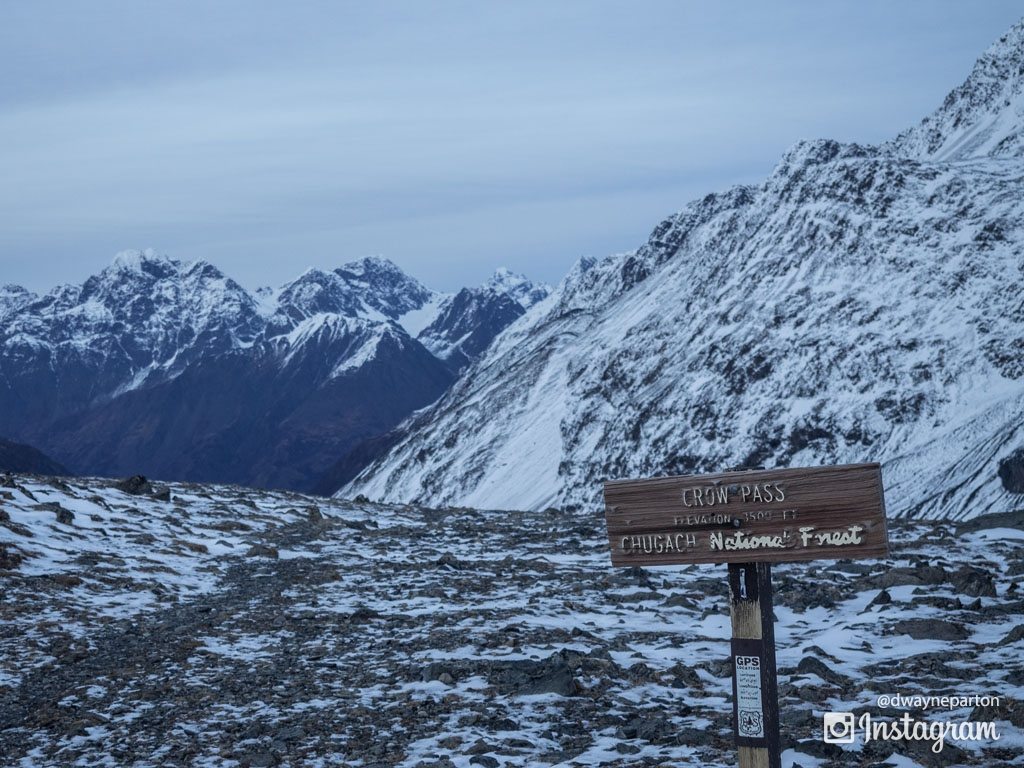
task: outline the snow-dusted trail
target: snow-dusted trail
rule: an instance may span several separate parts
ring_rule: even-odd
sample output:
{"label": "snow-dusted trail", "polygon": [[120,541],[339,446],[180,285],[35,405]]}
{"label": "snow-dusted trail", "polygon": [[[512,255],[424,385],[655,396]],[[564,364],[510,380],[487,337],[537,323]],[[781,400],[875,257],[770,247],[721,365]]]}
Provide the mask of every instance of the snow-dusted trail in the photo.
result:
{"label": "snow-dusted trail", "polygon": [[[110,481],[14,476],[0,482],[0,766],[326,766],[731,765],[728,630],[723,566],[614,571],[609,564],[603,520],[555,511],[524,513],[372,505],[219,486],[171,485],[170,501],[113,490]],[[786,765],[1024,765],[1023,710],[1024,533],[1019,515],[957,529],[952,524],[895,522],[892,560],[783,566],[776,569],[777,629]],[[960,749],[950,744],[936,764],[923,743],[874,743],[848,753],[819,741],[823,710],[875,711],[875,696],[882,693],[987,694],[1004,697],[1001,709],[973,716],[1000,721],[1001,741]],[[965,718],[966,710],[932,716]]]}

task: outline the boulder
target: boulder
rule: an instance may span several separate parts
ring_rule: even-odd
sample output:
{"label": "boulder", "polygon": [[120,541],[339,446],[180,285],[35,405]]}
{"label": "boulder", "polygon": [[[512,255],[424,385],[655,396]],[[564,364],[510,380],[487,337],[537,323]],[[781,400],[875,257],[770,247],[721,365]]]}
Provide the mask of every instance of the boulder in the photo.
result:
{"label": "boulder", "polygon": [[133,495],[150,495],[154,492],[152,486],[145,476],[141,475],[135,475],[115,483],[115,488],[125,493]]}
{"label": "boulder", "polygon": [[833,669],[817,658],[813,656],[804,656],[799,663],[796,669],[797,674],[813,674],[825,681],[840,687],[844,687],[850,685],[850,679],[839,672]]}
{"label": "boulder", "polygon": [[951,641],[965,640],[970,634],[966,628],[961,624],[939,619],[926,619],[916,618],[897,622],[894,629],[897,634],[906,634],[917,640],[929,639]]}
{"label": "boulder", "polygon": [[277,548],[269,545],[261,544],[253,544],[246,553],[246,557],[267,557],[275,559],[279,558],[279,553]]}
{"label": "boulder", "polygon": [[516,695],[531,695],[553,693],[563,696],[573,696],[577,691],[577,685],[564,653],[559,652],[543,660],[520,660],[498,663],[491,668],[488,676],[491,683],[505,693]]}
{"label": "boulder", "polygon": [[972,566],[965,566],[950,575],[950,581],[959,593],[973,597],[996,597],[997,594],[993,577],[988,571]]}

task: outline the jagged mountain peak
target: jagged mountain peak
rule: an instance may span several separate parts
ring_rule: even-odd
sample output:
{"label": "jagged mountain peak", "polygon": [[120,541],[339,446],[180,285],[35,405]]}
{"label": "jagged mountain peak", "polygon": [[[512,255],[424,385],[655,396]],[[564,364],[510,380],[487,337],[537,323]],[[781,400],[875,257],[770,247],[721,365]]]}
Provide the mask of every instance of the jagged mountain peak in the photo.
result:
{"label": "jagged mountain peak", "polygon": [[[21,361],[8,373],[17,388],[60,390],[70,409],[101,401],[142,385],[153,377],[176,375],[192,361],[209,354],[218,354],[253,343],[262,324],[253,298],[240,286],[205,261],[183,263],[148,249],[121,251],[108,266],[79,285],[59,285],[41,298],[14,305],[9,301],[0,332],[0,357],[10,355]],[[49,383],[47,370],[59,379]]]}
{"label": "jagged mountain peak", "polygon": [[85,281],[81,288],[80,301],[96,300],[106,304],[116,311],[123,302],[132,297],[151,300],[153,313],[164,307],[186,306],[206,316],[243,311],[247,313],[255,308],[255,302],[245,289],[209,262],[201,260],[183,262],[148,248],[144,250],[127,250],[119,252],[108,266]]}
{"label": "jagged mountain peak", "polygon": [[517,280],[522,280],[526,278],[521,274],[513,271],[507,267],[502,266],[497,268],[491,278],[491,281],[503,281],[511,279]]}
{"label": "jagged mountain peak", "polygon": [[1024,18],[1014,25],[980,56],[966,80],[948,94],[941,106],[919,124],[905,131],[883,147],[902,156],[931,160],[957,161],[987,157],[1024,157]]}
{"label": "jagged mountain peak", "polygon": [[418,310],[436,298],[436,293],[427,288],[388,259],[374,256],[347,263],[333,271],[360,292],[363,301],[366,305],[389,319],[396,320],[410,312]]}
{"label": "jagged mountain peak", "polygon": [[417,337],[433,354],[446,361],[453,370],[460,371],[464,369],[481,354],[502,331],[524,314],[525,310],[520,302],[507,293],[486,285],[478,288],[464,288],[443,303],[433,321]]}
{"label": "jagged mountain peak", "polygon": [[[805,139],[795,142],[783,155],[772,173],[771,177],[791,175],[811,166],[847,159],[860,159],[878,153],[873,148],[855,143],[845,143],[830,139]],[[751,190],[749,186],[740,186],[723,193],[706,197],[705,201],[710,197],[722,200],[735,200],[738,190]]]}
{"label": "jagged mountain peak", "polygon": [[251,341],[255,334],[258,314],[256,301],[245,289],[210,263],[202,260],[183,262],[158,253],[153,249],[123,251],[117,254],[110,265],[85,281],[75,299],[75,304],[89,304],[88,316],[101,321],[104,316],[95,308],[101,305],[109,314],[109,320],[128,323],[135,333],[173,335],[175,326],[189,326],[198,334],[216,329],[232,335],[239,331],[239,339]]}
{"label": "jagged mountain peak", "polygon": [[151,248],[143,249],[126,249],[119,252],[113,258],[109,269],[121,272],[132,272],[141,273],[153,265],[178,265],[179,263]]}
{"label": "jagged mountain peak", "polygon": [[408,277],[404,271],[389,259],[379,256],[368,256],[345,263],[339,267],[338,271],[347,273],[354,276],[363,276],[387,274],[397,277]]}
{"label": "jagged mountain peak", "polygon": [[222,279],[226,277],[216,266],[204,260],[182,261],[171,257],[152,248],[144,249],[128,249],[118,252],[107,267],[101,271],[100,275],[113,275],[122,278],[129,275],[137,275],[150,278],[161,279],[178,275],[185,277],[213,279]]}
{"label": "jagged mountain peak", "polygon": [[181,262],[150,249],[121,252],[111,263],[80,285],[59,286],[41,299],[11,287],[0,294],[0,433],[37,443],[85,473],[129,472],[197,478],[213,476],[232,481],[297,487],[315,481],[323,470],[363,440],[390,430],[403,416],[437,398],[453,379],[451,369],[407,333],[395,320],[435,295],[383,259],[365,259],[334,270],[310,269],[280,288],[250,293],[206,261]]}
{"label": "jagged mountain peak", "polygon": [[358,295],[349,282],[336,272],[310,268],[292,281],[284,285],[273,297],[274,307],[268,326],[268,336],[286,332],[305,319],[317,314],[332,313],[352,317],[362,314],[365,309]]}
{"label": "jagged mountain peak", "polygon": [[13,284],[0,285],[0,318],[19,311],[24,307],[38,299],[36,295],[22,286]]}
{"label": "jagged mountain peak", "polygon": [[528,309],[548,296],[552,291],[551,286],[530,280],[524,275],[513,271],[506,267],[499,267],[489,279],[483,283],[482,288],[505,294],[509,296],[520,304],[524,309]]}
{"label": "jagged mountain peak", "polygon": [[11,283],[9,283],[0,285],[0,297],[10,297],[27,295],[31,293],[25,288],[23,286]]}
{"label": "jagged mountain peak", "polygon": [[373,320],[357,316],[348,316],[333,312],[315,312],[296,321],[288,330],[269,339],[267,348],[277,357],[284,368],[299,356],[313,356],[319,361],[313,366],[318,369],[318,375],[323,381],[336,376],[343,371],[355,369],[374,356],[377,347],[383,339],[398,336],[408,338],[404,331],[393,323]]}

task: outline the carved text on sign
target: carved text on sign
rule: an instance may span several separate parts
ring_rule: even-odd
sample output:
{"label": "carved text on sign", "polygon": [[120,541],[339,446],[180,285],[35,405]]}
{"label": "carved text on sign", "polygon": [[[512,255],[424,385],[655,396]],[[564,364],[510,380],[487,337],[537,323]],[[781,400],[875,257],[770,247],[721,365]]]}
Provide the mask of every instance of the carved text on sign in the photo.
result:
{"label": "carved text on sign", "polygon": [[722,473],[714,475],[607,482],[605,488],[606,512],[614,565],[648,565],[711,562],[773,561],[885,556],[887,547],[880,469],[876,463],[846,466]]}

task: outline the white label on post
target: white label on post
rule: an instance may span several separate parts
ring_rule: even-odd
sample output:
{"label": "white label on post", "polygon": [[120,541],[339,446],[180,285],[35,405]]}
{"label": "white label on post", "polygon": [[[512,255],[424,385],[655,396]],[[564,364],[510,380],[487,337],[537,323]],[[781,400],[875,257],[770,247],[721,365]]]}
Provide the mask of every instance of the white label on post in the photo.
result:
{"label": "white label on post", "polygon": [[764,718],[762,698],[761,669],[761,660],[759,656],[750,656],[736,655],[735,660],[735,672],[738,724],[738,734],[743,737],[756,738],[764,738]]}

